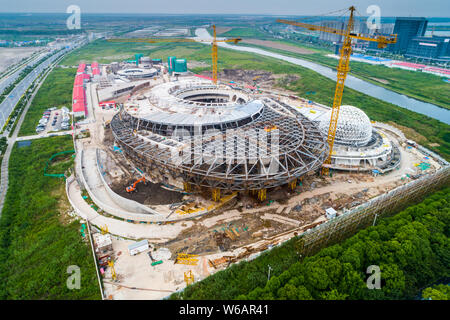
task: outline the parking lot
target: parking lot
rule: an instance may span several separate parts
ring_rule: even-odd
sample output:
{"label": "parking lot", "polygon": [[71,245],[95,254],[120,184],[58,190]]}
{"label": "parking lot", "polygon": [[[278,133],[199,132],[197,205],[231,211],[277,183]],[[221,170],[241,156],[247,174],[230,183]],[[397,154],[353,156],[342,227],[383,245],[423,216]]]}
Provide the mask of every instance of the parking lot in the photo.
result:
{"label": "parking lot", "polygon": [[71,122],[68,108],[63,107],[60,109],[54,108],[50,108],[44,111],[43,115],[40,120],[36,128],[36,133],[41,134],[45,134],[51,132],[55,132],[64,130],[68,130],[72,127],[70,126]]}

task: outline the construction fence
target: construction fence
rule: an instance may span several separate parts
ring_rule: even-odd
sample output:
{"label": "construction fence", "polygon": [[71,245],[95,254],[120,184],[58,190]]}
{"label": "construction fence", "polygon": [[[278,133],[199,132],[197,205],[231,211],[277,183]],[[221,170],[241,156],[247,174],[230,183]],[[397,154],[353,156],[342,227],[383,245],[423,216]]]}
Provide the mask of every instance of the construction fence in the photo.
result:
{"label": "construction fence", "polygon": [[346,212],[327,222],[305,232],[300,237],[300,245],[303,256],[309,256],[314,254],[323,248],[341,241],[355,234],[360,230],[372,225],[376,224],[376,219],[396,213],[410,206],[419,202],[429,194],[449,185],[450,179],[450,166],[445,166],[433,173],[420,178],[398,187],[384,194],[374,198],[363,204],[353,209]]}

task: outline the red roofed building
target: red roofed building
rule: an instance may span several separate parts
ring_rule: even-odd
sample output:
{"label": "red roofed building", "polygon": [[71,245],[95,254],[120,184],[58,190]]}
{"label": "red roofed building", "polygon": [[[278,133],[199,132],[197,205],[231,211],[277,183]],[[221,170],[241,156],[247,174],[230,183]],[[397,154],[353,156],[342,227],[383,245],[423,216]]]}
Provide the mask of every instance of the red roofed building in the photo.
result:
{"label": "red roofed building", "polygon": [[85,72],[86,64],[79,64],[77,71],[77,73],[83,73]]}
{"label": "red roofed building", "polygon": [[86,116],[86,106],[84,102],[80,101],[75,103],[74,103],[72,107],[72,110],[75,117]]}
{"label": "red roofed building", "polygon": [[194,74],[194,76],[204,79],[205,79],[213,81],[213,78],[202,75],[196,74]]}
{"label": "red roofed building", "polygon": [[423,72],[434,74],[438,76],[440,76],[450,78],[450,69],[439,68],[437,67],[428,67],[424,69]]}
{"label": "red roofed building", "polygon": [[86,100],[86,94],[83,85],[77,86],[74,84],[72,99],[73,99],[72,108],[73,113],[75,117],[85,116],[87,115]]}
{"label": "red roofed building", "polygon": [[392,67],[415,71],[424,69],[425,67],[426,69],[426,65],[420,64],[411,63],[407,62],[394,62],[389,65]]}
{"label": "red roofed building", "polygon": [[84,79],[83,74],[79,74],[75,77],[74,86],[74,87],[77,86],[82,86],[84,83]]}

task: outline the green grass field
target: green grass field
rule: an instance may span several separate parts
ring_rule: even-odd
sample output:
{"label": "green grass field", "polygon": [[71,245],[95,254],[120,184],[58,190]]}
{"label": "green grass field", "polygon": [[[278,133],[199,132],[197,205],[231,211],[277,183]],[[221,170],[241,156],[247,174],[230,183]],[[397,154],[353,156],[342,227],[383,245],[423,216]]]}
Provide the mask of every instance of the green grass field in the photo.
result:
{"label": "green grass field", "polygon": [[54,107],[60,107],[65,106],[71,110],[73,84],[76,71],[74,68],[54,68],[48,76],[40,88],[33,101],[26,115],[19,132],[19,136],[23,136],[36,134],[35,130],[40,118],[41,118],[43,113],[47,108]]}
{"label": "green grass field", "polygon": [[80,63],[90,63],[94,61],[101,63],[108,63],[116,61],[133,60],[135,59],[134,55],[137,53],[142,53],[147,56],[151,52],[152,48],[159,47],[155,44],[145,43],[121,43],[109,42],[105,40],[98,40],[74,51],[63,59],[60,64],[65,65],[74,66]]}
{"label": "green grass field", "polygon": [[[17,143],[13,149],[9,164],[9,185],[0,222],[0,280],[0,299],[101,299],[89,239],[83,239],[80,233],[80,223],[71,219],[66,213],[72,209],[66,197],[64,180],[43,176],[45,163],[53,153],[73,149],[73,144],[70,136],[32,140],[31,146],[18,148]],[[68,277],[67,268],[73,264],[81,268],[81,288],[77,290],[69,290],[66,285]],[[57,159],[51,169],[59,172],[67,170],[73,162],[63,158],[59,163]]]}
{"label": "green grass field", "polygon": [[232,29],[223,33],[219,33],[221,37],[233,37],[252,38],[256,38],[260,39],[271,38],[270,34],[264,32],[254,27],[233,27]]}
{"label": "green grass field", "polygon": [[[390,68],[383,65],[372,65],[362,62],[350,61],[351,74],[378,85],[399,93],[407,95],[413,98],[434,104],[450,110],[450,84],[443,81],[441,77],[426,73],[404,70],[396,68]],[[270,51],[315,62],[328,67],[336,68],[338,63],[337,59],[325,56],[327,54],[334,53],[328,50],[312,48],[321,52],[313,54],[303,54],[295,53],[284,50],[272,48],[265,46],[249,45],[253,47],[258,47]],[[292,41],[278,41],[282,43],[306,48],[310,48],[301,44],[297,45]]]}

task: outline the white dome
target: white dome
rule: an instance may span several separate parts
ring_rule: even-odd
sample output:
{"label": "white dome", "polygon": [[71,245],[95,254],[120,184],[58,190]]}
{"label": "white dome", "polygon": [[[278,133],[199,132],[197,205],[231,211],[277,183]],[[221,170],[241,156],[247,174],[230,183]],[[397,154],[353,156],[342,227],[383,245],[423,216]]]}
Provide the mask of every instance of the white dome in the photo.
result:
{"label": "white dome", "polygon": [[[338,121],[335,139],[336,144],[363,146],[367,144],[371,139],[372,135],[372,125],[368,116],[361,110],[355,107],[348,105],[342,105],[339,112]],[[321,131],[324,135],[328,135],[331,116],[331,110],[330,110],[320,117],[320,124],[319,126]]]}

